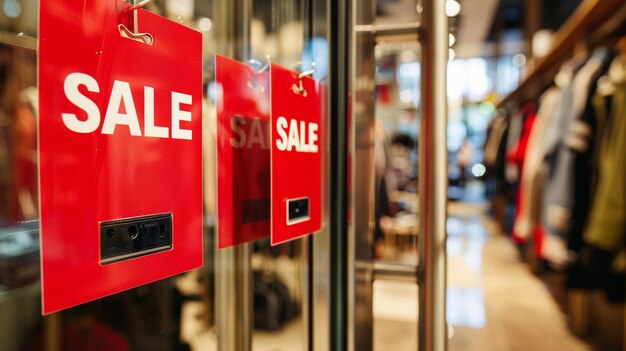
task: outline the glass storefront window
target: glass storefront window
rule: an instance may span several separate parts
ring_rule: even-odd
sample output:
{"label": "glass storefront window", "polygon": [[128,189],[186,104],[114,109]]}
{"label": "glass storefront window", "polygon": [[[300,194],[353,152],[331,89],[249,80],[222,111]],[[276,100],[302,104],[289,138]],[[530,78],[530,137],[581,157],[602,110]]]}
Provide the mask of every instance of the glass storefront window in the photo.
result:
{"label": "glass storefront window", "polygon": [[[302,71],[315,65],[314,77],[324,81],[328,76],[327,5],[325,1],[289,1],[257,0],[247,2],[249,18],[240,18],[232,8],[245,3],[222,0],[154,0],[146,9],[203,32],[204,134],[204,207],[205,211],[204,250],[205,264],[203,268],[133,289],[47,316],[41,317],[39,262],[37,149],[37,0],[5,0],[0,15],[0,333],[1,349],[9,351],[28,350],[216,350],[220,338],[227,338],[228,331],[219,330],[218,307],[222,302],[215,291],[219,288],[218,273],[235,275],[241,273],[216,264],[219,253],[215,245],[215,116],[214,55],[218,53],[232,55],[237,47],[247,48],[236,59],[266,61],[268,57],[275,62]],[[312,336],[310,321],[314,316],[309,300],[317,299],[322,307],[326,297],[324,291],[313,286],[312,254],[319,258],[318,267],[327,256],[327,230],[323,229],[319,239],[304,239],[274,247],[266,239],[248,245],[249,257],[239,263],[249,272],[250,330],[253,350],[307,350]],[[230,30],[239,25],[244,36],[237,35]]]}

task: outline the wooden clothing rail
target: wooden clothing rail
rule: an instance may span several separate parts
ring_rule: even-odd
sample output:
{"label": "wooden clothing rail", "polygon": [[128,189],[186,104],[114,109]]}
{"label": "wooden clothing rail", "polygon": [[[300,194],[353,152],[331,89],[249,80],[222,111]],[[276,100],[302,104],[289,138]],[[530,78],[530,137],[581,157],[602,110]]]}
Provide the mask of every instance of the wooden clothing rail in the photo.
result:
{"label": "wooden clothing rail", "polygon": [[530,99],[536,98],[552,81],[561,63],[570,58],[576,53],[584,50],[588,50],[598,45],[604,40],[618,31],[626,22],[626,5],[623,0],[584,0],[571,16],[555,34],[551,50],[546,56],[531,63],[531,67],[526,76],[515,90],[508,95],[498,104],[498,109],[511,104],[518,104]]}

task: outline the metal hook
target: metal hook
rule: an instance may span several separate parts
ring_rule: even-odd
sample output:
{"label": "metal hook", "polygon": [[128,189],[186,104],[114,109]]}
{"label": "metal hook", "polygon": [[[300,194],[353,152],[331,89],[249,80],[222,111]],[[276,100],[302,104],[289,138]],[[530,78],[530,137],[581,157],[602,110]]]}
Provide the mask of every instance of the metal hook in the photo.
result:
{"label": "metal hook", "polygon": [[[315,71],[315,66],[316,66],[315,62],[312,62],[311,65],[312,66],[311,69],[300,73],[298,77],[301,78],[305,76],[312,75]],[[296,70],[297,67],[302,67],[302,61],[298,61],[290,65],[289,68],[293,70]]]}
{"label": "metal hook", "polygon": [[291,70],[295,70],[297,66],[298,67],[301,67],[302,65],[302,61],[299,61],[292,64],[288,66]]}
{"label": "metal hook", "polygon": [[135,10],[143,7],[154,1],[155,0],[143,0],[136,4],[135,4],[128,8],[128,11],[133,11]]}
{"label": "metal hook", "polygon": [[257,74],[259,74],[263,72],[268,69],[270,64],[270,60],[271,56],[269,55],[270,54],[266,55],[266,62],[268,62],[264,65],[259,61],[255,59],[249,59],[248,62],[249,64],[254,65],[261,67],[256,73]]}
{"label": "metal hook", "polygon": [[126,38],[144,43],[150,45],[152,45],[153,41],[153,38],[151,34],[147,33],[136,33],[132,31],[130,31],[127,27],[122,24],[120,24],[117,26],[121,36]]}
{"label": "metal hook", "polygon": [[246,62],[248,62],[248,64],[252,65],[256,65],[260,67],[263,67],[263,64],[259,61],[255,59],[250,59]]}
{"label": "metal hook", "polygon": [[311,69],[300,73],[298,77],[299,78],[301,79],[302,77],[311,75],[315,73],[315,66],[316,66],[315,62],[312,62],[311,65],[312,66]]}
{"label": "metal hook", "polygon": [[[299,80],[298,84],[293,84],[291,88],[292,91],[296,94],[301,95],[305,98],[307,96],[307,92],[305,88],[304,90],[302,79],[303,77],[311,75],[316,72],[315,71],[315,62],[312,62],[311,65],[312,66],[310,70],[305,71],[298,74],[298,78]],[[301,67],[302,65],[302,61],[299,61],[289,66],[290,69],[295,70],[295,68],[299,66]]]}
{"label": "metal hook", "polygon": [[118,24],[118,28],[121,36],[144,43],[152,46],[153,41],[153,37],[148,33],[139,33],[138,26],[138,15],[136,10],[145,6],[155,0],[143,0],[126,9],[126,11],[133,11],[133,31],[131,31],[122,24]]}
{"label": "metal hook", "polygon": [[264,65],[259,61],[255,59],[249,59],[247,64],[259,66],[260,67],[253,75],[253,77],[252,82],[248,81],[248,86],[251,88],[259,90],[260,92],[264,92],[266,88],[262,86],[258,86],[256,80],[257,76],[268,69],[270,65],[270,55],[266,55],[266,57],[267,63]]}

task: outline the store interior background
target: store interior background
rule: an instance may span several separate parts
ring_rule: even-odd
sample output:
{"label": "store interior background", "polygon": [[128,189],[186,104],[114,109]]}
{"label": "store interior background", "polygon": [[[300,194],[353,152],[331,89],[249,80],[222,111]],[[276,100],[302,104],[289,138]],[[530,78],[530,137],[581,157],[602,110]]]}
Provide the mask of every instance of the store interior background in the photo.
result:
{"label": "store interior background", "polygon": [[[447,315],[450,350],[626,350],[623,301],[610,302],[602,289],[568,289],[566,269],[534,254],[532,241],[518,246],[512,237],[519,178],[510,183],[508,193],[501,193],[492,172],[495,165],[485,161],[486,146],[494,120],[499,116],[508,120],[526,99],[537,99],[555,77],[560,63],[543,73],[539,83],[526,87],[528,98],[501,103],[554,50],[555,40],[581,8],[597,2],[589,0],[446,0],[450,27],[448,75],[448,154],[449,186]],[[37,0],[3,0],[0,22],[0,350],[50,350],[52,344],[75,349],[98,342],[126,350],[216,350],[215,259],[215,174],[205,166],[206,267],[42,318],[40,314],[39,247],[37,220],[36,124],[37,105],[36,74]],[[377,262],[413,266],[417,263],[417,157],[420,50],[416,40],[380,42],[375,47],[375,94],[376,226],[371,249]],[[305,262],[311,242],[296,242],[273,247],[264,239],[254,244],[251,265],[254,278],[254,329],[252,350],[307,350],[306,303],[309,280]],[[317,2],[312,24],[305,24],[302,0],[253,0],[253,19],[250,26],[250,57],[263,62],[268,57],[286,66],[299,61],[316,63],[315,79],[326,80],[329,73],[325,2]],[[373,282],[374,350],[417,350],[417,283],[405,279],[381,278]],[[215,0],[155,0],[147,9],[202,31],[204,40],[205,122],[205,164],[214,164],[214,110],[213,55],[231,44],[225,41]],[[405,23],[419,20],[419,4],[412,0],[377,0],[376,23]],[[592,43],[584,31],[575,32],[568,41],[581,44],[566,58],[592,51],[600,43],[615,52],[618,37],[626,35],[626,17],[623,9],[610,16],[620,22],[611,34]],[[80,339],[80,333],[94,335],[92,339]],[[326,228],[319,236],[329,235]],[[311,39],[304,41],[306,31]]]}

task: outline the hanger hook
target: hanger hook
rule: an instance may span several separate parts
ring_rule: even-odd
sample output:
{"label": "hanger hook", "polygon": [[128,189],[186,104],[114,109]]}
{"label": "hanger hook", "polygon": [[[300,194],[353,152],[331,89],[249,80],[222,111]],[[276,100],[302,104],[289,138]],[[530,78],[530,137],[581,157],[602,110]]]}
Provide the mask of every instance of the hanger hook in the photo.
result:
{"label": "hanger hook", "polygon": [[[303,72],[299,73],[298,78],[300,79],[305,76],[312,75],[315,71],[315,66],[316,66],[315,62],[312,62],[311,65],[311,69]],[[296,70],[297,67],[302,67],[302,61],[298,61],[290,65],[289,68],[293,70]]]}
{"label": "hanger hook", "polygon": [[294,70],[298,67],[301,67],[302,65],[302,61],[298,61],[290,65],[289,66],[290,69]]}
{"label": "hanger hook", "polygon": [[133,31],[129,30],[124,24],[119,24],[118,27],[120,34],[124,37],[147,44],[152,45],[154,41],[152,35],[148,33],[140,33],[138,27],[138,15],[136,10],[145,6],[155,0],[143,0],[136,3],[135,4],[136,0],[133,0],[134,4],[126,9],[127,12],[133,12]]}
{"label": "hanger hook", "polygon": [[135,4],[128,8],[128,11],[132,11],[143,7],[154,1],[155,0],[145,0],[141,1],[136,4]]}
{"label": "hanger hook", "polygon": [[[293,84],[291,88],[290,89],[296,94],[301,95],[304,97],[308,96],[307,95],[307,90],[304,88],[302,80],[303,77],[311,75],[316,72],[315,71],[315,66],[316,66],[315,62],[311,62],[311,69],[306,71],[304,71],[298,74],[298,80],[299,80],[298,84]],[[299,66],[302,67],[302,61],[297,61],[299,62],[294,63],[289,66],[290,69],[295,70],[295,68]]]}
{"label": "hanger hook", "polygon": [[250,59],[246,62],[251,65],[255,65],[259,67],[260,67],[256,73],[257,74],[259,74],[263,72],[269,68],[270,62],[270,54],[266,55],[266,59],[267,63],[264,65],[259,61],[255,59]]}
{"label": "hanger hook", "polygon": [[270,64],[270,55],[266,55],[266,57],[267,63],[264,65],[259,61],[255,59],[249,59],[247,62],[248,64],[260,67],[257,71],[257,72],[253,74],[252,81],[248,81],[248,86],[251,88],[256,89],[262,92],[266,89],[262,86],[258,86],[256,80],[258,75],[268,69]]}
{"label": "hanger hook", "polygon": [[263,67],[263,64],[259,61],[255,59],[250,59],[246,62],[250,65],[255,65],[259,67]]}
{"label": "hanger hook", "polygon": [[316,66],[315,62],[312,62],[311,65],[311,69],[300,73],[297,77],[301,79],[302,77],[311,75],[315,73],[315,66]]}

